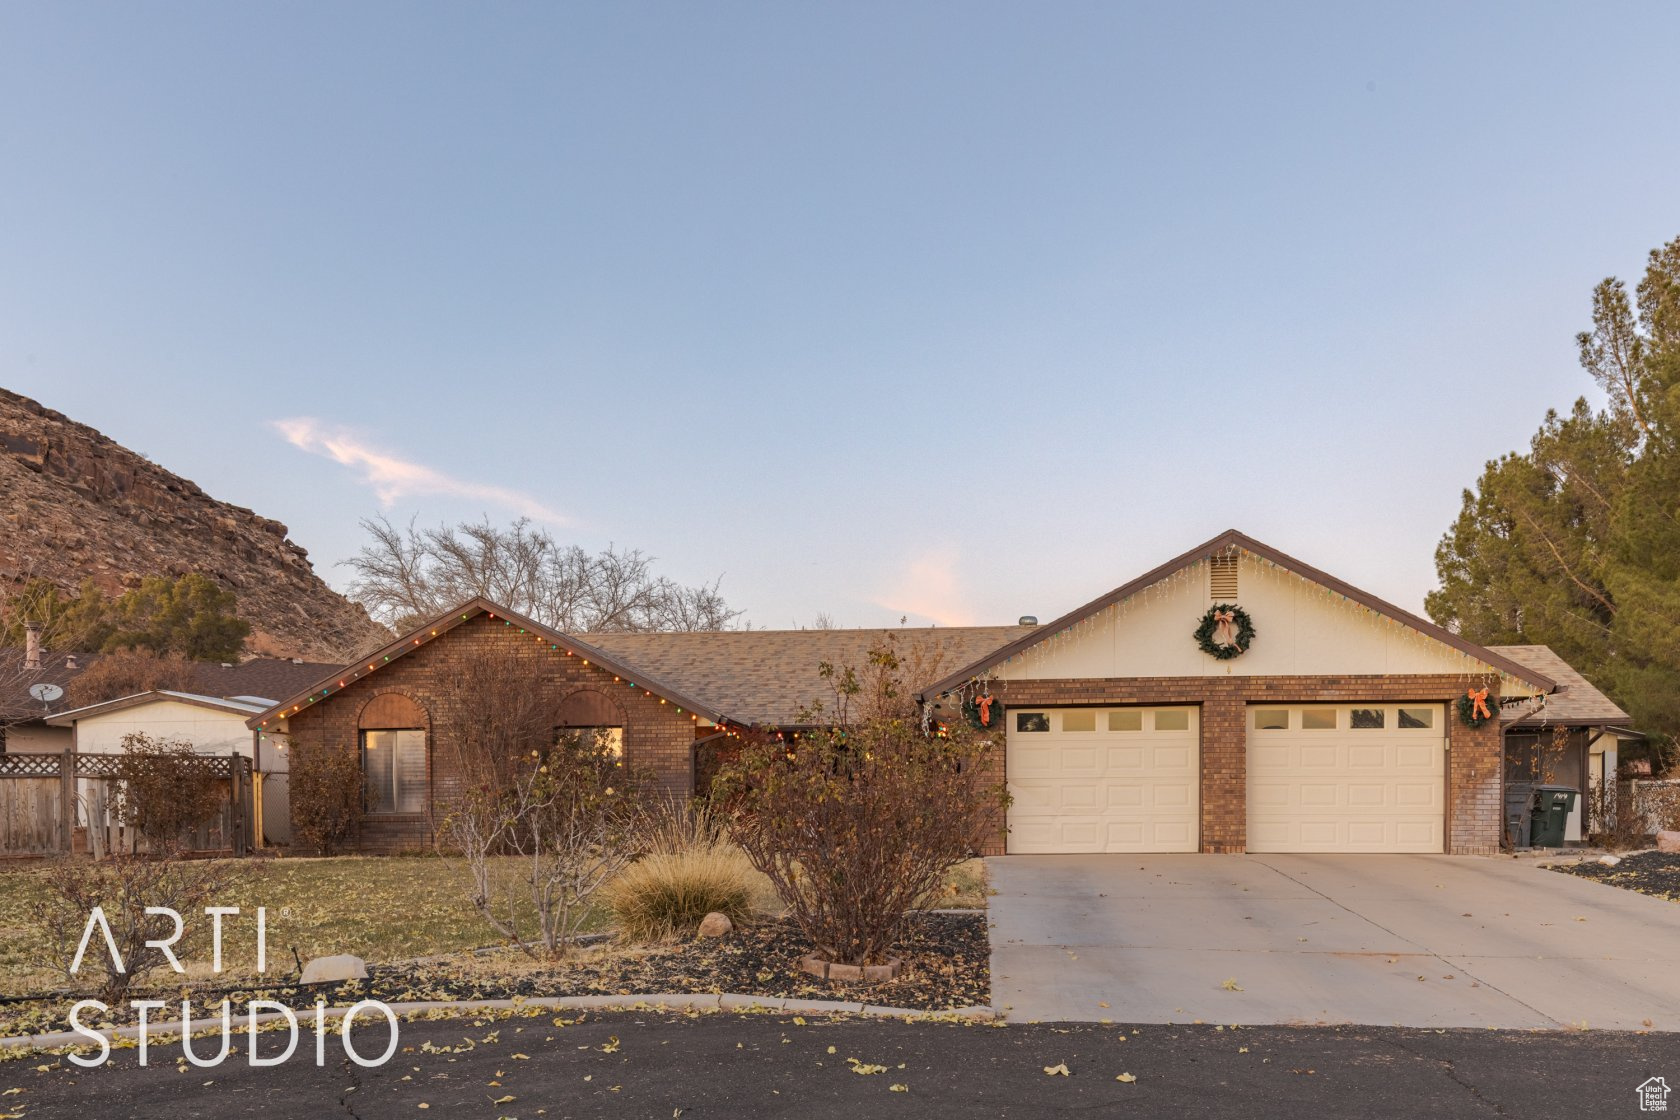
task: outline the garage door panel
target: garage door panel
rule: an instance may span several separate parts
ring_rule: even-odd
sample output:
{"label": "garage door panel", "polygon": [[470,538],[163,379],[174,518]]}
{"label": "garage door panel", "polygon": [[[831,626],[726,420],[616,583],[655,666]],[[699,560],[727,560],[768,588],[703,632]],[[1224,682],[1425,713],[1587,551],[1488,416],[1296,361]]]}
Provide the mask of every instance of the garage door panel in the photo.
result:
{"label": "garage door panel", "polygon": [[[1290,708],[1287,727],[1257,728],[1249,719],[1248,786],[1248,851],[1439,852],[1443,847],[1445,760],[1443,737],[1444,711],[1437,705],[1429,727],[1401,726],[1396,706],[1370,702],[1333,708],[1322,706]],[[1363,716],[1354,727],[1353,707],[1382,716]],[[1267,705],[1267,722],[1275,723],[1279,705]]]}
{"label": "garage door panel", "polygon": [[1066,709],[1037,725],[1057,730],[1022,732],[1015,720],[1009,727],[1006,762],[1010,793],[1008,850],[1014,852],[1195,851],[1198,846],[1198,724],[1192,709],[1175,709],[1186,726],[1159,730],[1150,710],[1126,709],[1122,719],[1103,709]]}

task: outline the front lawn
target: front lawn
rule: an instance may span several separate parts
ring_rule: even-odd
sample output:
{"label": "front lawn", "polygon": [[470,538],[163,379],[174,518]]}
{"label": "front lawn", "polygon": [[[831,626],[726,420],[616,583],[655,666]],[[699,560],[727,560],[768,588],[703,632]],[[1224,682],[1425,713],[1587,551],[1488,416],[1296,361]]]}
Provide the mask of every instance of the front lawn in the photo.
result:
{"label": "front lawn", "polygon": [[[277,978],[295,974],[294,947],[300,959],[345,952],[373,962],[390,964],[498,944],[497,936],[468,903],[463,860],[443,857],[346,857],[255,861],[261,874],[215,904],[241,907],[245,914],[224,920],[224,970],[236,976],[254,970],[254,909],[267,907],[268,974]],[[44,895],[45,869],[38,865],[0,870],[0,997],[62,987],[66,979],[47,965],[48,951],[40,930],[29,918],[28,904]],[[985,909],[987,889],[983,862],[975,859],[953,868],[939,897],[928,902],[938,908]],[[182,955],[191,976],[209,976],[208,948]],[[769,913],[780,910],[779,902],[764,881],[759,892],[758,906]],[[189,936],[209,930],[208,918],[185,914]],[[584,928],[597,931],[607,924],[605,915],[592,915]],[[515,870],[510,859],[503,870],[511,875]]]}
{"label": "front lawn", "polygon": [[[295,973],[294,949],[301,960],[347,952],[373,962],[392,962],[465,950],[496,943],[497,937],[468,903],[463,860],[443,857],[335,857],[254,861],[259,875],[214,903],[241,907],[243,915],[224,919],[224,971],[238,975],[255,969],[255,907],[267,907],[268,974],[282,976]],[[46,967],[47,947],[28,915],[28,904],[44,894],[45,869],[38,866],[0,871],[0,996],[63,986],[66,978]],[[182,954],[190,976],[209,975],[207,950],[190,958]],[[186,914],[188,936],[208,929],[208,918]]]}

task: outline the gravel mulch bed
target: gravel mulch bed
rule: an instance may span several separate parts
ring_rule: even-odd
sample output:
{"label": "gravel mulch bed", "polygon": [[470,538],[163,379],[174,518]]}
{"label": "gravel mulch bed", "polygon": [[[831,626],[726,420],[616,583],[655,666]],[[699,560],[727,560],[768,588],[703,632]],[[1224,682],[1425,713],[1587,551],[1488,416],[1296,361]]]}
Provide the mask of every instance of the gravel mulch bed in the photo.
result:
{"label": "gravel mulch bed", "polygon": [[1615,866],[1606,866],[1595,861],[1588,861],[1567,865],[1553,865],[1552,870],[1574,875],[1671,901],[1680,902],[1680,854],[1645,851],[1625,857]]}
{"label": "gravel mulch bed", "polygon": [[[934,1011],[989,1004],[989,942],[985,912],[970,914],[917,914],[896,954],[904,961],[904,973],[894,981],[865,985],[822,981],[797,969],[798,958],[809,951],[808,942],[785,920],[772,920],[722,938],[640,948],[605,947],[579,951],[573,959],[557,966],[540,965],[515,952],[457,956],[403,964],[369,966],[369,980],[306,990],[280,982],[262,988],[197,985],[151,993],[143,998],[193,999],[194,1015],[217,1012],[223,995],[232,1000],[237,1018],[250,998],[275,999],[296,1010],[324,997],[332,1005],[369,997],[389,1002],[595,995],[631,996],[670,993],[719,993],[847,1001]],[[0,1005],[0,1037],[66,1029],[71,999],[50,998]],[[110,1023],[125,1024],[135,1021],[126,1007],[113,1008]],[[166,1009],[154,1022],[178,1017]]]}

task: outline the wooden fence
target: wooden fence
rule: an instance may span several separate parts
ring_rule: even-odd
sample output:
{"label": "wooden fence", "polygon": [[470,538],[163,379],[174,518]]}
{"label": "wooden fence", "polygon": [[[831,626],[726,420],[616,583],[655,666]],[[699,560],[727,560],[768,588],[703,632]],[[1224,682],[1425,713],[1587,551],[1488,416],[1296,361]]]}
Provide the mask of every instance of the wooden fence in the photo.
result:
{"label": "wooden fence", "polygon": [[[125,755],[116,754],[86,754],[68,750],[51,754],[0,753],[0,857],[58,855],[84,851],[98,858],[116,852],[145,851],[145,842],[134,827],[122,824],[115,813]],[[220,807],[210,820],[186,838],[185,850],[190,854],[244,856],[252,848],[252,774],[250,760],[238,754],[197,758],[224,792]]]}

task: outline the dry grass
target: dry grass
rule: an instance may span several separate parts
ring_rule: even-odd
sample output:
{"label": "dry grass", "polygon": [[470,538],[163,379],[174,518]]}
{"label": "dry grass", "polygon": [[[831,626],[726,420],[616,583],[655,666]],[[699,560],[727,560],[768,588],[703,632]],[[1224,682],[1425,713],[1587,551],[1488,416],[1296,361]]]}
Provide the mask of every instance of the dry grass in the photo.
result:
{"label": "dry grass", "polygon": [[[236,975],[254,970],[254,913],[257,906],[267,907],[269,975],[285,975],[295,968],[292,949],[302,958],[349,952],[371,962],[390,962],[461,951],[496,943],[496,938],[468,902],[464,861],[445,857],[348,857],[266,860],[262,875],[216,904],[242,907],[243,915],[224,919],[224,969]],[[0,996],[62,986],[66,979],[51,967],[46,943],[27,915],[30,901],[44,895],[46,872],[41,865],[0,869]],[[192,976],[208,974],[208,953],[195,953],[182,959]],[[184,914],[190,940],[195,929],[208,930],[208,918]],[[517,870],[510,861],[498,861],[497,879],[511,883]],[[602,928],[604,915],[596,915],[585,924],[590,931]]]}
{"label": "dry grass", "polygon": [[603,893],[603,903],[623,935],[634,941],[660,940],[694,933],[703,918],[711,912],[723,913],[737,926],[749,925],[755,916],[755,899],[761,878],[741,850],[725,841],[675,852],[655,852],[643,857],[624,871]]}
{"label": "dry grass", "polygon": [[[241,906],[249,916],[257,906],[267,906],[269,975],[284,975],[293,969],[292,946],[303,960],[334,953],[350,953],[382,963],[453,953],[494,943],[494,937],[466,900],[464,866],[459,859],[436,857],[348,857],[283,859],[267,863],[263,876],[218,903]],[[28,904],[44,892],[46,871],[38,865],[0,866],[0,995],[16,995],[64,985],[64,978],[49,966],[45,942],[28,917]],[[954,867],[929,907],[985,909],[988,892],[983,862],[975,859]],[[746,878],[749,902],[744,913],[780,914],[784,908],[767,881],[733,848],[735,855],[718,857],[718,865],[735,864]],[[229,972],[248,973],[254,968],[251,920],[244,916],[227,919],[224,947]],[[614,915],[604,909],[585,925],[592,932],[614,924]],[[198,976],[208,972],[207,954],[188,959],[189,971]],[[188,927],[208,928],[208,919],[186,915]],[[514,868],[500,869],[511,880]]]}

